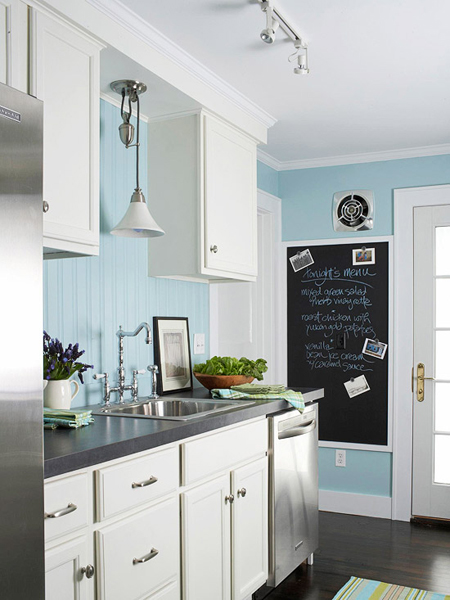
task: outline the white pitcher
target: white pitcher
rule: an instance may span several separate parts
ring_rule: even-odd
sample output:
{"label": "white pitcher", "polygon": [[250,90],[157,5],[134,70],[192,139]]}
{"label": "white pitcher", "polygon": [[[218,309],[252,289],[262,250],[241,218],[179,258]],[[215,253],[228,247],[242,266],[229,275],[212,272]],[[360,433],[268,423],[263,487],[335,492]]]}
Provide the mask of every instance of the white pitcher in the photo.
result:
{"label": "white pitcher", "polygon": [[[65,380],[49,380],[44,389],[44,406],[48,408],[69,410],[71,406],[71,401],[77,394],[79,390],[79,385],[74,379],[69,379]],[[74,391],[71,390],[71,385],[72,383],[75,387]]]}

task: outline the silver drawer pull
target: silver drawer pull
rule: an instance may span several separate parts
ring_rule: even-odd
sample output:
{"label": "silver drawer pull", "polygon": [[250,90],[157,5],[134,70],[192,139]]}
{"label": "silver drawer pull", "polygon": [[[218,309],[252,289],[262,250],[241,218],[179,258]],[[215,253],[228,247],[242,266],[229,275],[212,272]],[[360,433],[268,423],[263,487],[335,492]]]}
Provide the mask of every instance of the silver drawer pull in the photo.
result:
{"label": "silver drawer pull", "polygon": [[138,483],[134,482],[132,484],[132,488],[140,488],[148,486],[153,484],[157,482],[159,478],[152,476],[149,479]]}
{"label": "silver drawer pull", "polygon": [[237,491],[238,499],[240,495],[243,499],[246,496],[247,492],[246,488],[242,488]]}
{"label": "silver drawer pull", "polygon": [[52,513],[44,513],[44,517],[45,519],[50,518],[58,518],[64,516],[73,512],[78,508],[75,504],[71,503],[69,503],[67,507],[59,510]]}
{"label": "silver drawer pull", "polygon": [[217,253],[218,251],[218,246],[216,245],[211,245],[210,248],[210,252],[213,253]]}
{"label": "silver drawer pull", "polygon": [[158,555],[160,551],[152,547],[151,552],[141,558],[133,558],[133,564],[138,564],[147,562]]}

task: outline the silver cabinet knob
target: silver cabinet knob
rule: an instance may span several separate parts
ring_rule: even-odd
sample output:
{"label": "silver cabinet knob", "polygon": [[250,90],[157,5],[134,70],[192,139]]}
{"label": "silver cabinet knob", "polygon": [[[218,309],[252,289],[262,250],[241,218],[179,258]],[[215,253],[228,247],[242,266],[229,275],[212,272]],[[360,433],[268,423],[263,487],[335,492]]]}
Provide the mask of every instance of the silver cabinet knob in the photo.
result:
{"label": "silver cabinet knob", "polygon": [[234,501],[234,496],[235,495],[231,494],[227,496],[225,496],[225,503],[226,505],[228,501],[231,505]]}
{"label": "silver cabinet knob", "polygon": [[49,204],[48,202],[44,200],[43,203],[43,212],[46,213],[49,211]]}
{"label": "silver cabinet knob", "polygon": [[241,489],[237,491],[238,498],[240,496],[244,498],[245,497],[247,492],[246,488],[241,488]]}
{"label": "silver cabinet knob", "polygon": [[215,253],[219,252],[218,251],[218,246],[216,245],[211,245],[210,248],[210,252]]}
{"label": "silver cabinet knob", "polygon": [[81,573],[84,575],[89,579],[93,577],[95,573],[95,569],[93,565],[88,564],[86,567],[82,567],[81,569]]}

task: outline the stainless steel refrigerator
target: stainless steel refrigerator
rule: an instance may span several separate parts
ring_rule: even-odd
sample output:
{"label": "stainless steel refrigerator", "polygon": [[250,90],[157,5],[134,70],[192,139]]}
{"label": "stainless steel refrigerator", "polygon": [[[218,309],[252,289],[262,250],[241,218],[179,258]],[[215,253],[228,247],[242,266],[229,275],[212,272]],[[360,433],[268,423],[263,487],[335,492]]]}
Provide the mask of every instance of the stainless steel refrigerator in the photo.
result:
{"label": "stainless steel refrigerator", "polygon": [[0,345],[0,598],[7,600],[44,600],[43,468],[42,369],[42,148],[43,107],[42,102],[0,83],[0,330],[1,334]]}

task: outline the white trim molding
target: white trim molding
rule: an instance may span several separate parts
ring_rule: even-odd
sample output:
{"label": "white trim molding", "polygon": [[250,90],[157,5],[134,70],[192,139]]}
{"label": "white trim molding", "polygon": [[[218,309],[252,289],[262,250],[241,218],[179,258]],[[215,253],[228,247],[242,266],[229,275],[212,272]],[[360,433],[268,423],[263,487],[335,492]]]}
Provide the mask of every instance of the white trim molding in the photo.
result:
{"label": "white trim molding", "polygon": [[394,328],[394,335],[396,342],[394,353],[394,361],[396,373],[394,388],[393,472],[392,519],[409,521],[411,516],[412,488],[412,431],[413,409],[411,386],[411,370],[413,366],[413,254],[414,247],[413,232],[413,212],[415,206],[433,206],[450,204],[450,184],[423,187],[398,189],[394,190]]}
{"label": "white trim molding", "polygon": [[369,495],[325,490],[319,490],[319,510],[323,511],[340,513],[363,516],[391,519],[391,508],[392,502],[390,497],[384,496]]}
{"label": "white trim molding", "polygon": [[366,153],[336,156],[319,158],[294,160],[290,161],[280,161],[273,157],[263,150],[258,149],[258,160],[272,168],[278,171],[294,170],[354,164],[385,161],[431,156],[444,155],[450,154],[450,144],[437,145]]}
{"label": "white trim molding", "polygon": [[240,109],[267,128],[271,127],[277,122],[275,118],[224,80],[218,76],[158,30],[144,20],[118,0],[87,0],[87,2],[131,32],[149,46],[162,54],[230,101]]}

